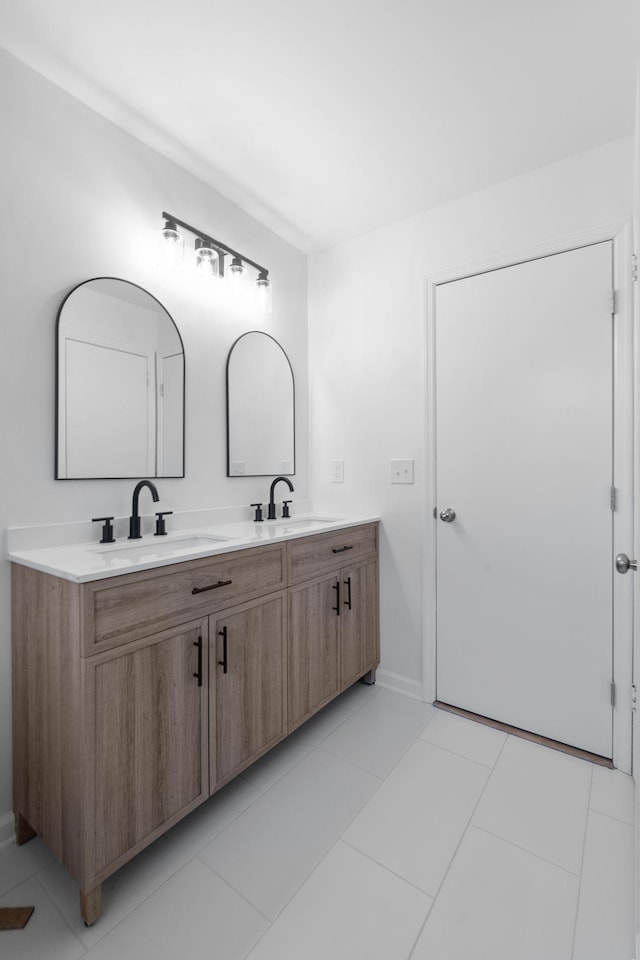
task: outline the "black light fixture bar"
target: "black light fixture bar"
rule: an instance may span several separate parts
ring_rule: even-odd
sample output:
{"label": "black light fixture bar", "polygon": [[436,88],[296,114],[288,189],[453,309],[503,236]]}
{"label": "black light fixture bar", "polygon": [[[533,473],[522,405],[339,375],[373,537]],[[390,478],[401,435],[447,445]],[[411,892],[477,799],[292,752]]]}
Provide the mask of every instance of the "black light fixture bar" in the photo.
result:
{"label": "black light fixture bar", "polygon": [[258,271],[268,275],[269,270],[261,265],[195,227],[164,211],[161,216],[166,220],[172,221],[177,225],[203,240],[209,241],[214,247],[240,259],[244,263],[249,264]]}

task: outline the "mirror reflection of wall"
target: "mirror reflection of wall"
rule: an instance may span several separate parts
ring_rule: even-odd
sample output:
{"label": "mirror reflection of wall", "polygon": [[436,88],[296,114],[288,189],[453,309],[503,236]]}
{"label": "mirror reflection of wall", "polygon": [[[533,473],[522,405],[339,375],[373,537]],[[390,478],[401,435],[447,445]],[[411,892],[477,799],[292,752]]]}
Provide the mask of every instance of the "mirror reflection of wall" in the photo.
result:
{"label": "mirror reflection of wall", "polygon": [[231,348],[227,362],[227,422],[228,476],[262,476],[295,474],[295,407],[293,371],[286,353],[273,337],[259,331],[251,331],[238,338]]}
{"label": "mirror reflection of wall", "polygon": [[151,294],[134,284],[114,278],[97,278],[79,285],[65,298],[58,316],[57,353],[57,440],[56,479],[163,477],[184,477],[184,352],[179,332],[168,312]]}

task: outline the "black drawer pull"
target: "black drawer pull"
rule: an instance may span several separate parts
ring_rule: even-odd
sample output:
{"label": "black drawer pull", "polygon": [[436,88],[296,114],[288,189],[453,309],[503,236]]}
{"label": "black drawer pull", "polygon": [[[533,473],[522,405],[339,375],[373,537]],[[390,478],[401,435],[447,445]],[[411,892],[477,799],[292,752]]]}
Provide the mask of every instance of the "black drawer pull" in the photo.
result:
{"label": "black drawer pull", "polygon": [[202,688],[203,682],[203,659],[202,636],[199,636],[197,641],[194,641],[194,646],[198,647],[198,661],[197,672],[192,675],[198,679],[198,686]]}
{"label": "black drawer pull", "polygon": [[353,549],[353,545],[347,545],[349,546],[345,546],[338,548],[333,548],[332,551],[335,554],[341,553],[349,550]]}
{"label": "black drawer pull", "polygon": [[231,579],[227,580],[221,580],[214,584],[209,585],[204,587],[194,587],[191,592],[195,595],[204,592],[215,589],[232,584],[233,581]]}
{"label": "black drawer pull", "polygon": [[223,659],[217,663],[223,667],[223,672],[225,675],[228,671],[228,653],[227,632],[227,628],[225,625],[222,630],[218,631],[218,635],[223,638]]}
{"label": "black drawer pull", "polygon": [[344,582],[344,584],[347,588],[348,591],[347,598],[344,602],[344,605],[350,610],[352,609],[351,588],[351,577],[349,576]]}
{"label": "black drawer pull", "polygon": [[336,590],[336,606],[331,608],[336,612],[337,616],[340,616],[340,581],[337,581],[332,587],[332,589]]}

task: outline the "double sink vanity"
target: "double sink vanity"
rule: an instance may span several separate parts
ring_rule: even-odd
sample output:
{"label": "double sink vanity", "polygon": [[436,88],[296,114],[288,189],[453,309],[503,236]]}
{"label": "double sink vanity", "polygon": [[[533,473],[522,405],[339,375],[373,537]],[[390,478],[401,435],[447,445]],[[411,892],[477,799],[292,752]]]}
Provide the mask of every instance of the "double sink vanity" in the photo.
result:
{"label": "double sink vanity", "polygon": [[358,679],[373,682],[379,659],[378,598],[378,519],[343,520],[306,516],[259,523],[243,520],[109,544],[83,542],[40,547],[9,532],[9,559],[13,561],[12,582],[14,730],[14,806],[19,844],[38,833],[79,884],[82,917],[90,925],[101,915],[101,884],[106,878]]}

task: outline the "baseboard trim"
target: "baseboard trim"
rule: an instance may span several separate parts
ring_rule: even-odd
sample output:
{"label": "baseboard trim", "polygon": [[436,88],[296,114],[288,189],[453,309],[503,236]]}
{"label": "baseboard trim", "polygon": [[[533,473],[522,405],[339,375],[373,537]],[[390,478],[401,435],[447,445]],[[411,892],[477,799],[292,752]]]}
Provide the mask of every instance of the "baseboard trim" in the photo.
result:
{"label": "baseboard trim", "polygon": [[378,667],[376,674],[376,681],[379,685],[414,699],[422,701],[422,684],[418,681],[412,679]]}
{"label": "baseboard trim", "polygon": [[0,850],[1,850],[15,842],[15,826],[14,815],[12,811],[9,811],[8,813],[0,817]]}

